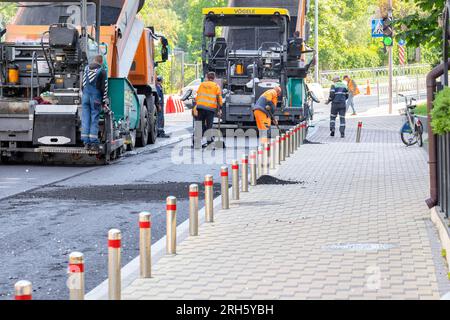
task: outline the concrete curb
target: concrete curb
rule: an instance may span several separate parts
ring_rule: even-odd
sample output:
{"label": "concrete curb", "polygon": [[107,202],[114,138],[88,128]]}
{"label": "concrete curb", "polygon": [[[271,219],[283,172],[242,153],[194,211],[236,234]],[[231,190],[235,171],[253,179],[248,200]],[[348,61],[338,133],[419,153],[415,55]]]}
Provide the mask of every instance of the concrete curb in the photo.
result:
{"label": "concrete curb", "polygon": [[447,226],[449,222],[444,220],[444,218],[438,211],[436,207],[434,207],[430,210],[431,214],[431,219],[437,228],[442,247],[446,250],[446,257],[447,263],[450,267],[450,234],[448,226]]}
{"label": "concrete curb", "polygon": [[[122,291],[133,283],[132,282],[140,277],[140,262],[139,255],[121,269],[121,283]],[[85,295],[85,300],[108,300],[108,278]],[[156,265],[160,258],[166,255],[166,236],[164,236],[151,246],[152,258],[152,265]],[[189,219],[186,219],[184,222],[177,226],[177,245],[181,243],[189,237]],[[214,213],[218,212],[222,210],[221,205],[221,195],[213,200]],[[205,207],[202,207],[199,211],[199,227],[205,223]],[[277,173],[281,165],[280,165],[275,169],[270,170],[270,174],[272,175]],[[230,187],[228,192],[232,192],[232,187]],[[240,184],[241,186],[241,179]]]}

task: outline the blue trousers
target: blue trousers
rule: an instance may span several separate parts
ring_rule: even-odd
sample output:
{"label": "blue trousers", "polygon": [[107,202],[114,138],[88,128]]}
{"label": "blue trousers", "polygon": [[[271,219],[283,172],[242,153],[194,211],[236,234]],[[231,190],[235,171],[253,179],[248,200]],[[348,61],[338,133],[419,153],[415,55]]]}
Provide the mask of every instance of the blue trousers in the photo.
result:
{"label": "blue trousers", "polygon": [[99,117],[101,110],[101,95],[99,91],[88,86],[87,85],[83,92],[82,101],[82,128],[81,137],[82,141],[86,144],[99,144],[98,134],[99,128]]}
{"label": "blue trousers", "polygon": [[158,133],[160,134],[164,133],[164,105],[161,105],[161,111],[157,111],[157,123]]}

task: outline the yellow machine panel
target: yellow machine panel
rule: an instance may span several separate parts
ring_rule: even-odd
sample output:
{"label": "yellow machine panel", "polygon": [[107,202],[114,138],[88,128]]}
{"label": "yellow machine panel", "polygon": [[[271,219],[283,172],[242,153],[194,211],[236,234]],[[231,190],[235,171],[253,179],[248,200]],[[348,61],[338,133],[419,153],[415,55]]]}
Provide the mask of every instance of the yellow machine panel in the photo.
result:
{"label": "yellow machine panel", "polygon": [[241,7],[237,8],[233,7],[215,7],[211,8],[204,8],[202,11],[203,15],[208,15],[206,14],[212,13],[218,15],[271,15],[278,14],[282,15],[289,16],[289,12],[287,9],[277,8],[269,8],[247,7]]}

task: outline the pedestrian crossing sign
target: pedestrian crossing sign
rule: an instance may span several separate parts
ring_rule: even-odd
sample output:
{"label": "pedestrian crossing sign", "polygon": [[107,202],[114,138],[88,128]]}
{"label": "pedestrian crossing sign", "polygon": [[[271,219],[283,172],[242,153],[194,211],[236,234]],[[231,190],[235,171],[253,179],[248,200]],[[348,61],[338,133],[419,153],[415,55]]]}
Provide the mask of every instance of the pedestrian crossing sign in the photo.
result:
{"label": "pedestrian crossing sign", "polygon": [[372,22],[372,37],[375,38],[382,38],[383,36],[383,20],[381,19],[373,19]]}

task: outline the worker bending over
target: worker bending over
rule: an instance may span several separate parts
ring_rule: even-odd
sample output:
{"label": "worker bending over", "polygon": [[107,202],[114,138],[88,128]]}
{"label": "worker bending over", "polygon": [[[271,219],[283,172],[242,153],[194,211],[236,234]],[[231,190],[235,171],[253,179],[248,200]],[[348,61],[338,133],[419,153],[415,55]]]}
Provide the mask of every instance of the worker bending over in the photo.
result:
{"label": "worker bending over", "polygon": [[[207,81],[202,82],[199,87],[197,92],[196,99],[196,105],[193,112],[194,116],[202,123],[202,137],[204,137],[207,131],[212,128],[214,116],[217,114],[218,117],[221,117],[222,112],[221,110],[223,102],[222,97],[222,93],[220,88],[218,84],[214,82],[216,76],[214,72],[208,72],[206,76]],[[205,147],[213,142],[212,135],[211,135],[204,146]]]}
{"label": "worker bending over", "polygon": [[100,142],[98,138],[99,126],[99,117],[103,106],[107,110],[108,78],[105,70],[103,67],[103,58],[100,54],[94,57],[93,62],[86,67],[83,74],[82,99],[82,113],[81,122],[82,126],[81,135],[81,139],[83,142],[86,150],[98,151]]}
{"label": "worker bending over", "polygon": [[270,129],[272,118],[276,126],[278,124],[277,120],[273,118],[273,115],[278,102],[278,98],[281,97],[282,91],[280,86],[277,86],[272,89],[268,90],[261,95],[253,107],[253,111],[259,133],[261,143],[265,143],[268,142],[268,130]]}

